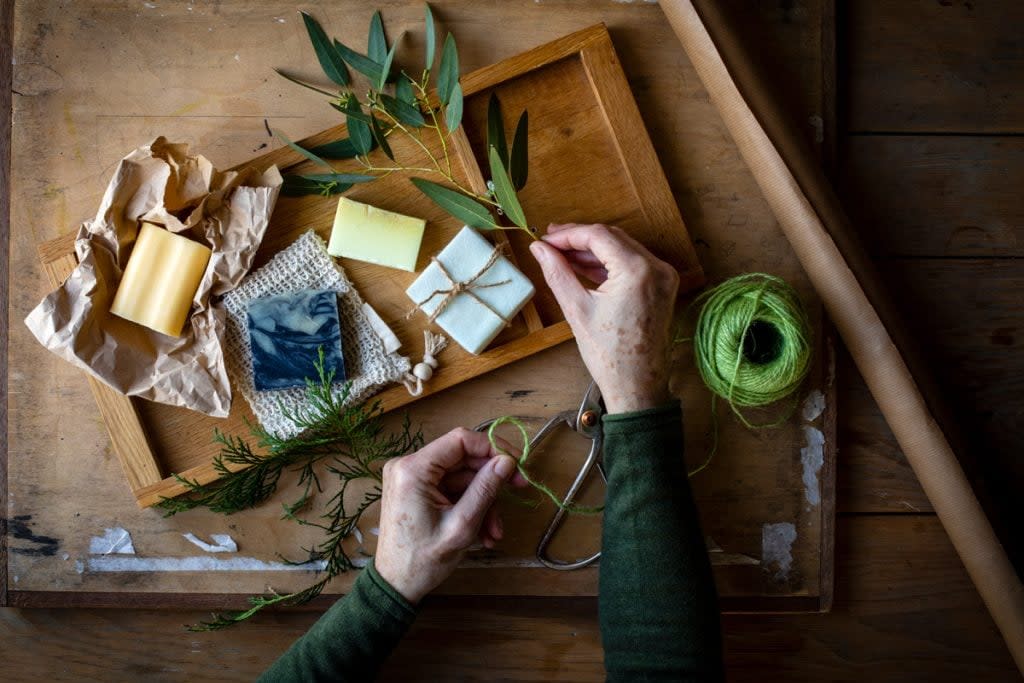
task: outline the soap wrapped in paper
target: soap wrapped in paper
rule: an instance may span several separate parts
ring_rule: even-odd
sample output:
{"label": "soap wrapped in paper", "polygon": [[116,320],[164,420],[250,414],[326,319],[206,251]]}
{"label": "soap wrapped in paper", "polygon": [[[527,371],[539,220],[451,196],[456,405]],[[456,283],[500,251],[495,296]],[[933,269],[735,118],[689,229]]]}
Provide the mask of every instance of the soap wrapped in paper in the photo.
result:
{"label": "soap wrapped in paper", "polygon": [[[63,285],[45,297],[24,321],[43,346],[120,392],[158,402],[184,407],[217,417],[228,416],[232,392],[221,346],[225,314],[209,304],[211,297],[233,290],[247,273],[269,223],[283,181],[276,167],[219,172],[207,158],[189,153],[188,146],[161,138],[132,152],[117,165],[95,217],[80,226],[75,243],[78,265]],[[180,337],[167,336],[111,314],[110,306],[143,220],[206,245],[212,253],[192,302],[191,314]]]}
{"label": "soap wrapped in paper", "polygon": [[534,285],[497,248],[470,227],[464,227],[456,236],[430,263],[405,292],[421,310],[463,348],[474,354],[481,353],[535,293]]}

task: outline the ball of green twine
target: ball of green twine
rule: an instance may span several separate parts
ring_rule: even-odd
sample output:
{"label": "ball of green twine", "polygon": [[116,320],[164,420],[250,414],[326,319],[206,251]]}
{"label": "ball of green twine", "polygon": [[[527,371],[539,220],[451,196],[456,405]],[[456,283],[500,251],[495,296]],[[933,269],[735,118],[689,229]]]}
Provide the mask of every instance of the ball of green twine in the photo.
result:
{"label": "ball of green twine", "polygon": [[807,375],[811,362],[810,327],[806,313],[794,289],[781,278],[763,273],[752,273],[734,277],[703,293],[696,303],[702,303],[694,335],[696,366],[706,386],[716,395],[726,400],[741,419],[751,426],[737,408],[766,406],[793,394]]}

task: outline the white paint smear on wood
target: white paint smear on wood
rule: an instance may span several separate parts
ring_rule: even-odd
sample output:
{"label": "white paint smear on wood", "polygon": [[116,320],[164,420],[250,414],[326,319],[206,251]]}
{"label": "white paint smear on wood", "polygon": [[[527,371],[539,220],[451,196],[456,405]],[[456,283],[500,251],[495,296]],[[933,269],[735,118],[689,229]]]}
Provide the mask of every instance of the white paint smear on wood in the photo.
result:
{"label": "white paint smear on wood", "polygon": [[[207,556],[179,557],[147,557],[106,555],[87,558],[87,568],[90,572],[105,573],[181,572],[250,572],[319,571],[326,569],[326,561],[318,561],[295,564],[277,561],[266,561],[249,557],[222,558]],[[352,562],[358,566],[365,564],[364,560],[356,559]]]}
{"label": "white paint smear on wood", "polygon": [[792,547],[797,537],[797,532],[793,523],[783,522],[779,523],[765,523],[762,528],[762,565],[767,568],[775,567],[775,579],[781,581],[787,579],[792,566]]}
{"label": "white paint smear on wood", "polygon": [[812,422],[818,418],[824,411],[826,406],[825,395],[819,390],[815,389],[808,394],[802,406],[801,417],[808,422]]}
{"label": "white paint smear on wood", "polygon": [[206,542],[189,532],[182,535],[186,540],[207,552],[214,553],[232,553],[237,552],[238,548],[236,543],[230,535],[226,534],[211,534],[212,544]]}
{"label": "white paint smear on wood", "polygon": [[824,447],[825,439],[822,431],[812,426],[805,426],[803,428],[806,444],[800,451],[803,470],[802,480],[804,485],[805,499],[812,505],[819,505],[821,501],[820,486],[818,475],[824,461]]}
{"label": "white paint smear on wood", "polygon": [[89,553],[93,555],[100,555],[123,554],[134,555],[135,551],[130,534],[126,529],[119,527],[107,528],[102,536],[95,536],[90,539]]}

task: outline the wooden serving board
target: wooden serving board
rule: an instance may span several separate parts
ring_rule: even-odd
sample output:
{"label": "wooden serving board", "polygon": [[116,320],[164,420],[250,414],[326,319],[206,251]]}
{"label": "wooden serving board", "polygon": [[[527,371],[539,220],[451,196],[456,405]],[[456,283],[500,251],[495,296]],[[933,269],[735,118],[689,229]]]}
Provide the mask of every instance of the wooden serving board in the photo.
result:
{"label": "wooden serving board", "polygon": [[[683,292],[704,284],[703,272],[620,65],[604,24],[588,28],[462,77],[465,100],[464,126],[453,135],[453,173],[461,182],[479,191],[485,190],[486,111],[490,93],[498,92],[510,127],[523,109],[530,110],[530,181],[519,195],[530,222],[542,227],[551,221],[604,222],[622,227],[680,271]],[[186,491],[173,474],[205,484],[219,477],[211,462],[219,449],[208,438],[215,427],[229,433],[244,433],[253,416],[245,400],[236,392],[228,419],[209,418],[181,408],[125,397],[90,377],[90,384],[135,498],[143,508]],[[419,397],[412,397],[403,386],[393,386],[375,397],[387,412],[568,340],[572,334],[528,249],[530,238],[519,231],[494,231],[491,239],[508,244],[511,257],[537,287],[537,294],[483,354],[473,355],[454,345],[441,356],[441,367]],[[357,289],[388,323],[403,343],[402,352],[417,360],[422,356],[423,315],[406,316],[413,304],[403,292],[417,275],[349,259],[340,260]],[[425,218],[428,224],[416,269],[420,271],[462,226],[412,187],[404,174],[396,174],[352,188],[346,196],[389,210]],[[337,203],[335,197],[281,197],[252,268],[256,269],[310,228],[328,239]],[[71,234],[42,244],[39,251],[50,282],[57,287],[77,266]],[[289,148],[280,148],[239,166],[263,169],[275,163],[284,174],[313,172],[313,165]],[[397,158],[410,167],[430,165],[426,154],[402,135],[390,143]],[[299,143],[309,148],[347,136],[344,124],[311,136]],[[434,156],[441,156],[440,142],[428,134],[423,137]],[[388,159],[378,150],[369,158],[378,165],[387,165]],[[339,169],[361,170],[355,161],[337,163]]]}

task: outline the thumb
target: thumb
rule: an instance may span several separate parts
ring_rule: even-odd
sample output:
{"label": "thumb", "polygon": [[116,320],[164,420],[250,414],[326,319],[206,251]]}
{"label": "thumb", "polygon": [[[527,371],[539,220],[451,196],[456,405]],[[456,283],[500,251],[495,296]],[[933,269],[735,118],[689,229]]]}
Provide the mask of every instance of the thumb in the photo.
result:
{"label": "thumb", "polygon": [[539,263],[546,281],[564,313],[581,308],[588,293],[579,281],[573,269],[564,256],[559,250],[543,241],[534,241],[530,246],[531,252]]}
{"label": "thumb", "polygon": [[474,524],[473,535],[477,533],[485,515],[495,501],[503,483],[509,479],[515,471],[515,462],[511,456],[505,455],[497,455],[482,468],[478,472],[454,507],[459,518],[472,520]]}

